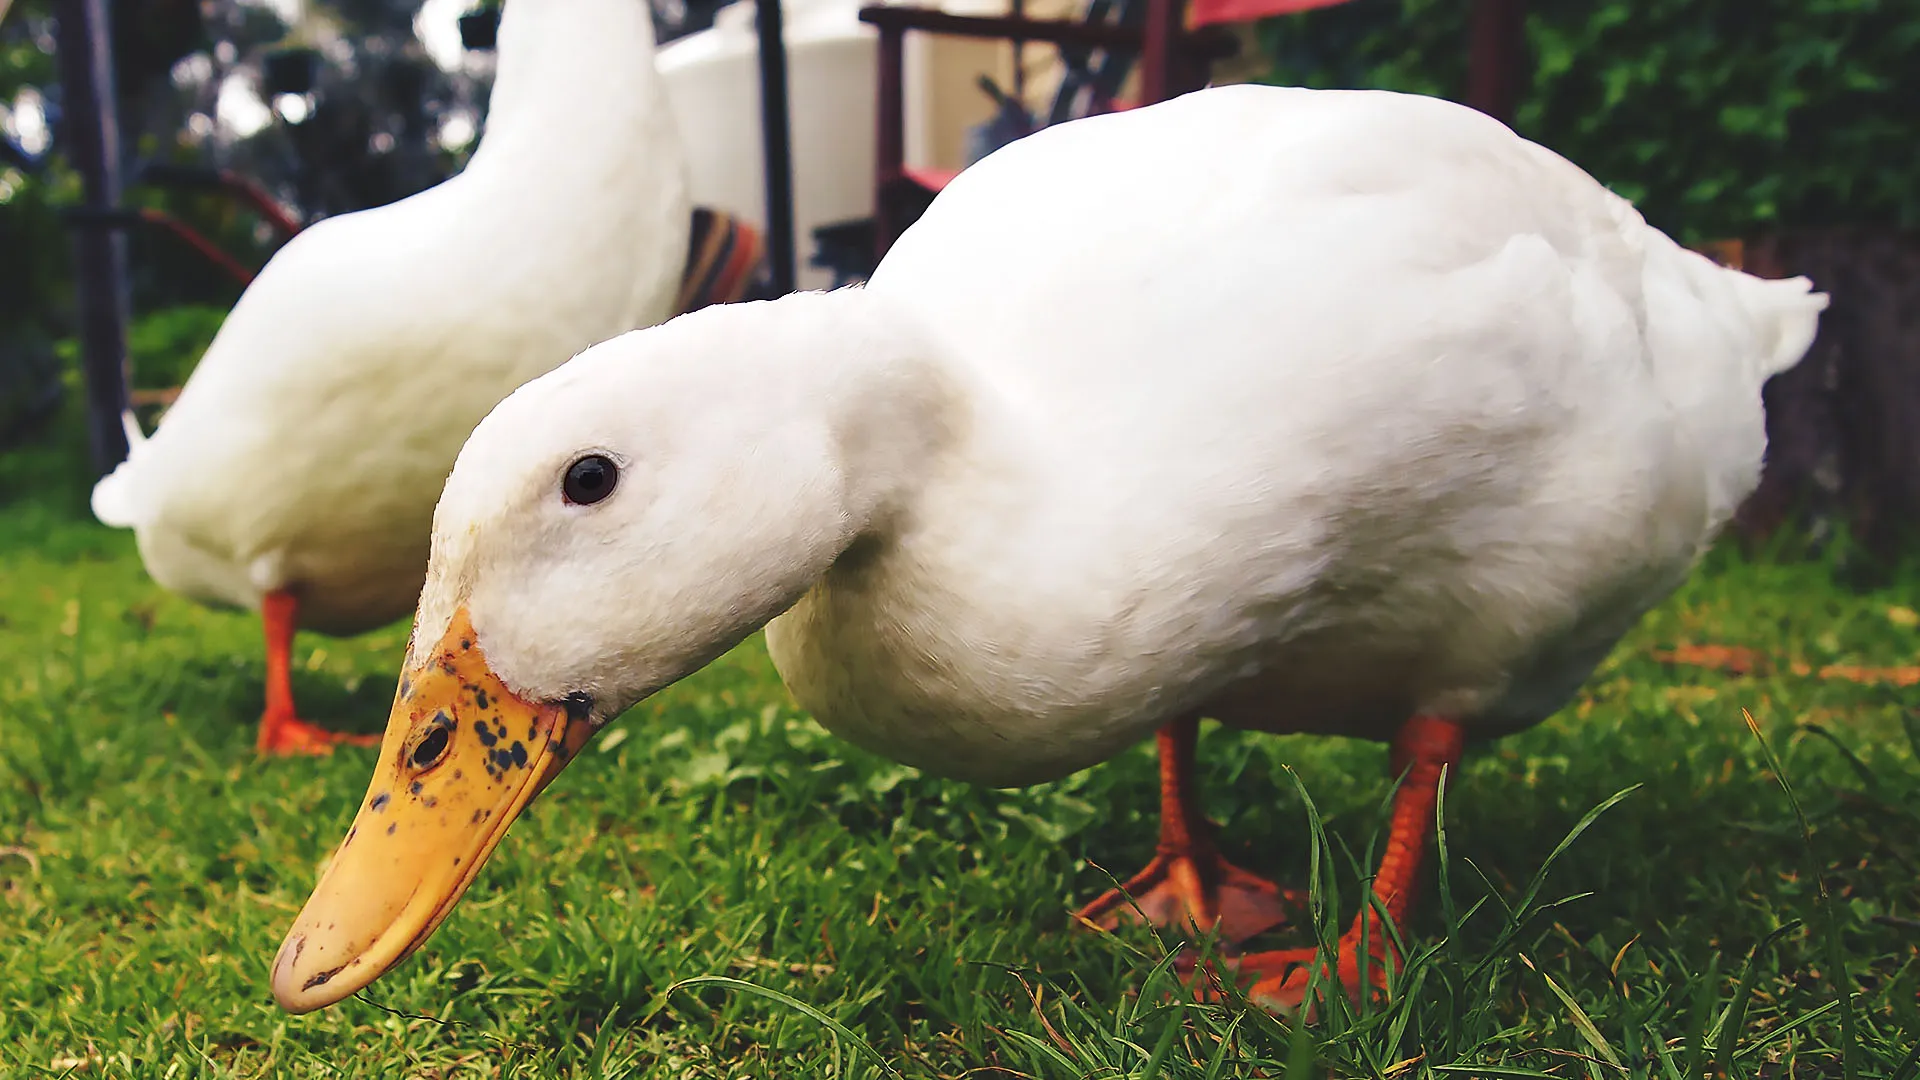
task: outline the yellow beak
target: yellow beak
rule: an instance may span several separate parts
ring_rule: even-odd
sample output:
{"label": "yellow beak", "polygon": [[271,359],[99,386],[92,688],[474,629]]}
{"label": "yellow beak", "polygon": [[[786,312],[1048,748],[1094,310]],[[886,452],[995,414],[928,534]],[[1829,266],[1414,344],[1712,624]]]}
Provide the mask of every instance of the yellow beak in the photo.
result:
{"label": "yellow beak", "polygon": [[368,794],[354,822],[280,948],[272,972],[273,994],[290,1013],[305,1013],[346,998],[396,965],[427,939],[454,906],[517,815],[559,773],[593,732],[585,716],[571,714],[565,703],[533,703],[513,694],[488,667],[465,609],[459,609],[427,661],[403,673]]}

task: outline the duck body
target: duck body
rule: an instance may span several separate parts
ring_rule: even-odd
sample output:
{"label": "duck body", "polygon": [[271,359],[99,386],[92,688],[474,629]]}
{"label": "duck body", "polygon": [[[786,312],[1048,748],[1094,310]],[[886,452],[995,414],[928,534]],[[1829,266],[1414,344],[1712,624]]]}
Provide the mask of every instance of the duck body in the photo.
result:
{"label": "duck body", "polygon": [[845,306],[886,306],[917,327],[966,394],[955,441],[887,533],[836,566],[767,632],[775,662],[797,698],[829,728],[868,749],[929,770],[994,785],[1047,781],[1106,758],[1174,715],[1197,710],[1235,727],[1385,738],[1413,713],[1459,715],[1476,737],[1526,727],[1559,709],[1637,617],[1673,589],[1758,477],[1765,441],[1760,384],[1806,349],[1821,302],[1800,283],[1761,282],[1680,248],[1578,169],[1478,113],[1431,98],[1236,86],[1047,130],[1007,147],[961,175]]}
{"label": "duck body", "polygon": [[406,614],[416,599],[427,561],[432,508],[453,459],[474,425],[507,393],[597,341],[671,316],[686,250],[690,209],[682,149],[652,66],[652,24],[642,0],[518,0],[506,6],[487,133],[466,169],[438,186],[395,203],[322,221],[278,251],[238,302],[162,423],[94,493],[95,514],[109,524],[133,528],[148,572],[164,587],[210,604],[256,609],[271,592],[296,593],[300,625],[336,634],[361,632]]}
{"label": "duck body", "polygon": [[[1047,129],[999,150],[952,181],[861,288],[705,309],[598,345],[501,401],[463,446],[435,511],[431,561],[381,756],[358,817],[275,959],[275,997],[296,1012],[338,1001],[400,961],[444,918],[513,819],[603,725],[762,628],[793,695],[828,729],[870,750],[932,772],[996,786],[1044,782],[1103,760],[1160,728],[1163,835],[1153,864],[1081,914],[1104,925],[1134,905],[1156,923],[1213,926],[1240,942],[1287,917],[1283,890],[1222,860],[1199,815],[1190,777],[1198,717],[1255,730],[1391,739],[1400,784],[1373,894],[1392,921],[1406,914],[1441,779],[1466,743],[1538,722],[1564,703],[1623,632],[1678,582],[1757,480],[1765,443],[1761,384],[1808,348],[1825,302],[1803,279],[1764,283],[1682,250],[1576,167],[1463,106],[1389,93],[1230,87]],[[1317,957],[1287,950],[1240,956],[1262,1003],[1298,1007]],[[1369,906],[1339,946],[1338,981],[1356,987],[1387,941]]]}

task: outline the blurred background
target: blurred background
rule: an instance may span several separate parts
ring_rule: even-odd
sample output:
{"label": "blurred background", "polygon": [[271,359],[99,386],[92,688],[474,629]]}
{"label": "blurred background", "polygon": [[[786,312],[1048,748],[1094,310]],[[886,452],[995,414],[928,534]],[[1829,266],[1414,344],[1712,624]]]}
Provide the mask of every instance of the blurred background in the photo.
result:
{"label": "blurred background", "polygon": [[[1920,93],[1920,5],[1873,0],[1628,0],[1526,7],[1441,0],[1354,0],[1229,26],[1239,52],[1213,66],[1212,79],[1409,90],[1461,99],[1469,97],[1475,20],[1495,5],[1517,26],[1490,110],[1598,176],[1675,237],[1766,275],[1809,274],[1836,298],[1815,355],[1769,390],[1775,448],[1767,485],[1743,513],[1743,528],[1761,534],[1803,511],[1818,536],[1841,525],[1884,549],[1920,516],[1920,327],[1920,156],[1912,147]],[[457,172],[484,129],[494,11],[477,0],[150,0],[107,5],[123,207],[131,317],[125,343],[135,403],[156,408],[182,383],[250,273],[300,224],[408,196]],[[59,0],[0,0],[0,446],[16,445],[51,422],[78,362],[72,238],[84,198],[71,155],[57,45]],[[873,212],[874,27],[859,21],[857,0],[800,0],[786,4],[798,285],[823,288],[863,270],[834,260],[834,228]],[[693,158],[696,201],[766,225],[753,6],[706,0],[652,0],[667,81]],[[904,151],[908,167],[946,176],[1022,130],[1064,114],[1061,52],[1051,46],[918,34],[908,37]],[[1032,0],[1019,9],[1035,18],[1139,20],[1143,3]],[[945,10],[976,16],[1008,13],[1006,0],[950,0]],[[1133,95],[1138,73],[1121,63],[1114,96]]]}

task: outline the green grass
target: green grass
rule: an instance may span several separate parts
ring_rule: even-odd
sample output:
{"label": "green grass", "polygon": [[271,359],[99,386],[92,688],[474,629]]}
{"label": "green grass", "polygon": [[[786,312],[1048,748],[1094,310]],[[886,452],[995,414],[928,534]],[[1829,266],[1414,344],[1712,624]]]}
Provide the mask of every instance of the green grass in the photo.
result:
{"label": "green grass", "polygon": [[[256,621],[166,595],[145,577],[129,536],[96,526],[85,513],[86,477],[68,424],[46,445],[0,455],[0,1075],[364,1077],[548,1076],[1275,1077],[1915,1077],[1920,1036],[1920,781],[1909,709],[1916,692],[1786,675],[1740,678],[1658,664],[1652,650],[1680,641],[1738,644],[1813,664],[1909,665],[1920,651],[1912,575],[1872,592],[1843,590],[1829,564],[1750,562],[1726,551],[1626,640],[1574,704],[1543,726],[1473,753],[1444,804],[1446,858],[1407,940],[1413,956],[1392,1005],[1355,1012],[1334,1001],[1302,1031],[1232,1003],[1202,1004],[1177,991],[1166,948],[1144,930],[1104,938],[1067,929],[1070,908],[1139,865],[1155,840],[1151,747],[1052,786],[1003,793],[932,779],[840,745],[791,705],[757,639],[622,720],[514,828],[463,903],[423,950],[360,997],[306,1018],[280,1014],[266,987],[269,960],[364,790],[373,752],[345,751],[328,760],[257,760],[250,749],[263,675]],[[1209,727],[1201,743],[1207,805],[1241,864],[1303,884],[1317,864],[1332,935],[1347,923],[1391,787],[1381,747],[1330,739],[1244,737]],[[302,636],[295,690],[310,718],[369,731],[383,722],[405,633],[398,625],[351,641]],[[1555,854],[1591,810],[1630,786],[1630,793]]]}

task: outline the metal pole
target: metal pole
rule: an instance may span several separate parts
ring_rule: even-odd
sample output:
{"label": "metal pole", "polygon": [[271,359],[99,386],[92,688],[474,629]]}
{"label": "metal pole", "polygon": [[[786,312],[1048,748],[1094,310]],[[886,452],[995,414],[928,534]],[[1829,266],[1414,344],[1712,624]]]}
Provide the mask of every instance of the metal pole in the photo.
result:
{"label": "metal pole", "polygon": [[[1025,100],[1026,80],[1024,66],[1024,52],[1025,40],[1017,36],[1011,40],[1011,48],[1013,68],[1012,73],[1012,97],[1021,104],[1022,109],[1026,109]],[[1011,16],[1017,20],[1025,18],[1025,0],[1011,0]]]}
{"label": "metal pole", "polygon": [[877,51],[878,81],[875,197],[875,261],[882,260],[901,231],[895,207],[898,200],[897,189],[904,171],[904,27],[889,24],[880,26]]}
{"label": "metal pole", "polygon": [[[98,220],[75,225],[76,287],[81,359],[86,380],[93,464],[102,475],[126,458],[128,447],[121,419],[127,406],[126,331],[129,318],[126,241],[120,230]],[[65,101],[67,154],[82,179],[84,208],[105,214],[117,209],[121,196],[119,131],[114,90],[108,0],[60,0],[57,52]]]}
{"label": "metal pole", "polygon": [[1181,7],[1175,0],[1148,0],[1140,65],[1139,104],[1145,106],[1164,100],[1169,96],[1172,37],[1177,30]]}
{"label": "metal pole", "polygon": [[768,254],[775,292],[782,295],[794,291],[796,283],[796,247],[792,179],[790,112],[781,0],[756,0],[765,182],[767,206]]}
{"label": "metal pole", "polygon": [[1519,91],[1525,20],[1525,0],[1475,0],[1471,18],[1470,63],[1467,103],[1505,123],[1511,123]]}

